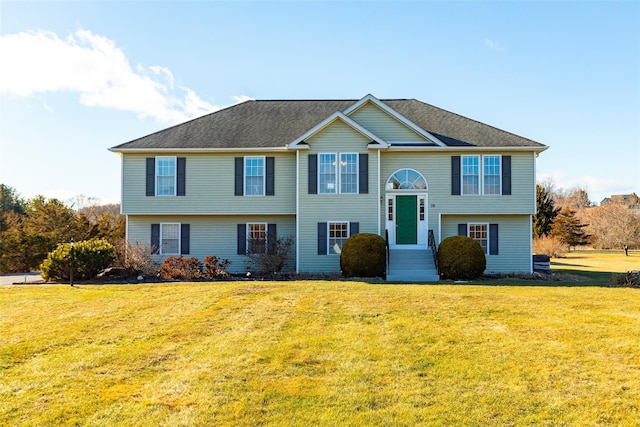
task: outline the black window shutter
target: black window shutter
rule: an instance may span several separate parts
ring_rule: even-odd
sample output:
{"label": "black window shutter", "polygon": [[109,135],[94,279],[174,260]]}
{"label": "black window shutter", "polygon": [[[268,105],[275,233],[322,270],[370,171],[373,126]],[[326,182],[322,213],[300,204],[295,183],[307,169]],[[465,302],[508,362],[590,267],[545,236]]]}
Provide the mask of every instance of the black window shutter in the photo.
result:
{"label": "black window shutter", "polygon": [[235,169],[234,173],[235,179],[235,196],[244,196],[244,157],[235,157]]}
{"label": "black window shutter", "polygon": [[318,255],[327,255],[327,222],[317,222],[318,234],[317,251]]}
{"label": "black window shutter", "polygon": [[498,224],[489,224],[489,240],[490,238],[489,247],[490,255],[499,255],[499,245],[498,240],[499,242]]}
{"label": "black window shutter", "polygon": [[237,254],[240,255],[246,255],[247,251],[246,250],[246,224],[237,224]]}
{"label": "black window shutter", "polygon": [[512,179],[511,156],[506,155],[502,157],[502,195],[512,195]]}
{"label": "black window shutter", "polygon": [[359,194],[368,194],[368,153],[360,153],[359,156]]}
{"label": "black window shutter", "polygon": [[275,193],[275,188],[274,177],[275,173],[274,169],[275,157],[266,157],[266,189],[265,194],[268,196],[273,196]]}
{"label": "black window shutter", "polygon": [[151,253],[153,254],[157,254],[159,253],[160,243],[160,224],[151,224]]}
{"label": "black window shutter", "polygon": [[317,154],[308,154],[308,194],[317,194]]}
{"label": "black window shutter", "polygon": [[467,224],[465,223],[461,224],[458,224],[458,235],[463,236],[467,236]]}
{"label": "black window shutter", "polygon": [[181,224],[181,254],[190,254],[190,224]]}
{"label": "black window shutter", "polygon": [[461,156],[451,156],[451,195],[461,195]]}
{"label": "black window shutter", "polygon": [[350,233],[349,236],[360,233],[359,232],[359,222],[350,222],[350,227],[349,229]]}
{"label": "black window shutter", "polygon": [[155,196],[155,157],[146,158],[146,196]]}
{"label": "black window shutter", "polygon": [[177,157],[177,187],[176,196],[185,196],[186,192],[185,190],[186,188],[185,182],[186,174],[186,158],[182,157]]}
{"label": "black window shutter", "polygon": [[277,240],[277,224],[268,224],[267,229],[267,235],[268,253],[272,254],[275,253]]}

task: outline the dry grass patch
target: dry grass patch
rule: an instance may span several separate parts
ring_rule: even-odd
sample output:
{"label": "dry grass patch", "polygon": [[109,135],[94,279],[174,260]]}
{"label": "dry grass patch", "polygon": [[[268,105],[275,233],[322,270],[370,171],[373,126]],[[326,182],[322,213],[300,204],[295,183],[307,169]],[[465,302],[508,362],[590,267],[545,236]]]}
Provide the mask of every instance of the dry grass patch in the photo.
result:
{"label": "dry grass patch", "polygon": [[111,286],[41,286],[0,288],[0,418],[10,425],[511,425],[636,425],[640,423],[640,354],[637,350],[640,321],[640,295],[636,289],[451,286],[399,286],[341,282],[308,281],[302,282],[207,283]]}

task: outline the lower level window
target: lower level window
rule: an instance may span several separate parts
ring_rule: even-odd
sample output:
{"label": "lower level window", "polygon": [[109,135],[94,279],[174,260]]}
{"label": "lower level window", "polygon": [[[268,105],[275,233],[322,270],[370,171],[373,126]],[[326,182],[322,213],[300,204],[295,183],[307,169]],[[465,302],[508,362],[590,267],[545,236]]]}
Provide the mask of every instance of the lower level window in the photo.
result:
{"label": "lower level window", "polygon": [[340,254],[344,243],[349,236],[349,222],[329,222],[328,236],[329,254]]}
{"label": "lower level window", "polygon": [[263,223],[247,223],[247,245],[248,253],[265,253],[267,246],[267,224]]}
{"label": "lower level window", "polygon": [[488,253],[488,224],[469,224],[469,237],[472,239],[477,241],[481,246],[486,254]]}
{"label": "lower level window", "polygon": [[176,223],[163,223],[159,225],[161,226],[160,235],[160,240],[161,254],[168,254],[173,255],[180,253],[179,241],[180,243],[180,224]]}

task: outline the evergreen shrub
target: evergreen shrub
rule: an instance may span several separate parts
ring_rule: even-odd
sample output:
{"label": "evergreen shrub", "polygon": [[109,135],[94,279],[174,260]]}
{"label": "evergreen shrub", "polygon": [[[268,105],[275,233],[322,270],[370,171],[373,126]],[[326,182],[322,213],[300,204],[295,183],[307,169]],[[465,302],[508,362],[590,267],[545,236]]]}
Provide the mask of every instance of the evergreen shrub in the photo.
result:
{"label": "evergreen shrub", "polygon": [[478,242],[466,236],[451,236],[442,241],[438,249],[438,262],[441,275],[444,279],[463,280],[470,280],[481,276],[486,268],[486,259],[484,251]]}
{"label": "evergreen shrub", "polygon": [[[114,258],[114,246],[104,239],[93,239],[84,241],[76,242],[74,246],[73,263],[74,277],[81,279],[92,279],[96,277],[99,272],[110,266]],[[72,260],[71,255],[71,247],[70,243],[59,244],[53,251],[48,253],[47,257],[40,266],[41,274],[44,280],[68,280],[70,276],[71,264]]]}
{"label": "evergreen shrub", "polygon": [[345,242],[342,249],[340,259],[340,265],[344,276],[349,277],[383,277],[386,263],[386,244],[384,238],[376,234],[368,233],[360,233],[351,236]]}

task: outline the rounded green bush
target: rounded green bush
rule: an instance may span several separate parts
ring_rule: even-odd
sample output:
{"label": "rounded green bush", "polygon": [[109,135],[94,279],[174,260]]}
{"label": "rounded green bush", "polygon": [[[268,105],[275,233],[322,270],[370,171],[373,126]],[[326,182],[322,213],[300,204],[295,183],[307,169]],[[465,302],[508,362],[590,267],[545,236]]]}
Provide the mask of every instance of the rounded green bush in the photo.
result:
{"label": "rounded green bush", "polygon": [[486,268],[486,259],[484,251],[480,244],[476,241],[466,236],[451,236],[442,241],[438,249],[438,262],[441,276],[446,279],[461,280],[470,280],[481,276]]}
{"label": "rounded green bush", "polygon": [[360,233],[353,235],[347,239],[343,245],[340,260],[340,265],[344,276],[349,277],[383,277],[386,263],[386,244],[384,238],[376,234],[368,233]]}
{"label": "rounded green bush", "polygon": [[[95,277],[101,271],[108,267],[112,262],[114,258],[114,247],[107,241],[103,239],[93,239],[91,240],[76,242],[74,246],[74,255],[73,259],[74,277],[81,279],[90,279]],[[47,257],[40,266],[41,275],[44,280],[69,280],[71,263],[71,247],[70,243],[64,243],[57,246]]]}

